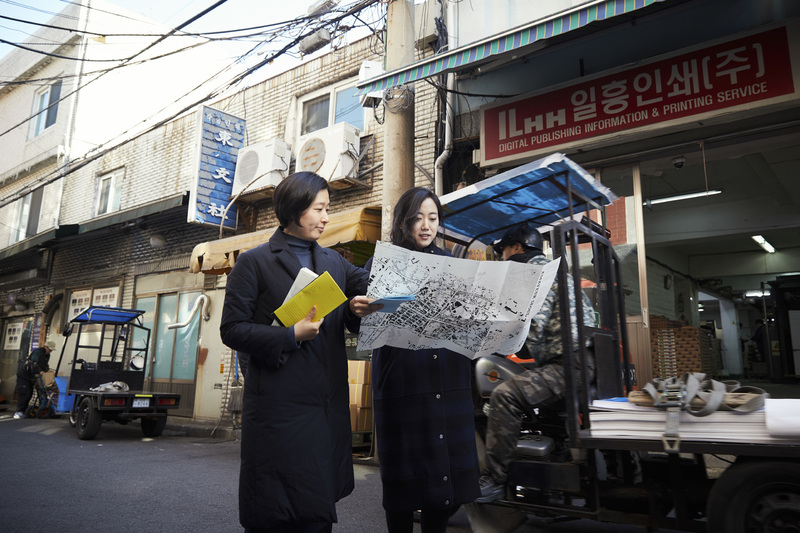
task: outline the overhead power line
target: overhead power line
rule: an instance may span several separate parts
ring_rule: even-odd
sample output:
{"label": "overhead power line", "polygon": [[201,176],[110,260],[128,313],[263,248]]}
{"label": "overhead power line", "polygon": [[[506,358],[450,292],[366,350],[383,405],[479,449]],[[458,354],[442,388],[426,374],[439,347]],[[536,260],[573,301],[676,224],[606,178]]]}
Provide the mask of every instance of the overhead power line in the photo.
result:
{"label": "overhead power line", "polygon": [[16,125],[0,133],[0,137],[4,136],[18,127],[22,126],[40,114],[46,111],[82,89],[106,75],[110,72],[125,65],[166,39],[177,31],[193,22],[227,2],[229,0],[218,0],[216,3],[188,20],[158,39],[152,42],[141,50],[123,61],[117,66],[102,73],[98,76],[94,77],[83,85],[64,95],[54,102],[50,103],[47,107],[41,110],[33,116],[27,118]]}
{"label": "overhead power line", "polygon": [[[190,110],[214,98],[242,81],[247,77],[261,68],[271,63],[297,45],[302,40],[326,25],[337,25],[343,20],[361,12],[374,5],[382,4],[384,0],[359,0],[350,7],[342,10],[340,15],[313,25],[307,24],[311,28],[299,34],[286,45],[257,64],[247,69],[219,87],[167,117],[160,120],[141,132],[114,145],[110,145],[114,138],[96,148],[92,155],[88,155],[68,169],[58,169],[26,186],[22,191],[29,191],[33,188],[51,183],[80,169],[110,152],[162,126]],[[179,30],[227,1],[222,0],[200,13],[132,56],[127,61],[132,60]],[[0,199],[0,209],[22,196],[21,190]],[[173,102],[175,103],[233,66],[230,65]],[[61,98],[58,102],[80,90],[93,81],[98,80],[99,76]],[[307,17],[300,17],[289,22],[299,24],[312,21]],[[0,133],[0,137],[22,125],[33,117],[31,117],[18,125]],[[104,74],[125,65],[120,65],[102,73]],[[259,48],[257,44],[248,54]],[[116,137],[124,136],[128,132],[124,132]]]}

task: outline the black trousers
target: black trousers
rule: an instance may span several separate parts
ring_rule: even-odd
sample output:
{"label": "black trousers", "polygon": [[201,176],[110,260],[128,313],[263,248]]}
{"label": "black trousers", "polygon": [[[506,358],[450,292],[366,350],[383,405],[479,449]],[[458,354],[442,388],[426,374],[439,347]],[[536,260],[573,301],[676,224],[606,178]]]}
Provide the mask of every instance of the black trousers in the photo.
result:
{"label": "black trousers", "polygon": [[[447,525],[450,517],[457,508],[448,508],[450,509],[420,510],[420,519],[421,531],[424,533],[446,533]],[[388,533],[411,533],[413,530],[413,519],[414,511],[391,511],[385,510]]]}
{"label": "black trousers", "polygon": [[332,530],[332,523],[324,522],[315,522],[313,523],[287,523],[269,528],[245,528],[245,533],[330,533]]}
{"label": "black trousers", "polygon": [[17,402],[17,411],[21,413],[25,411],[33,395],[33,381],[17,376],[17,393],[18,397]]}

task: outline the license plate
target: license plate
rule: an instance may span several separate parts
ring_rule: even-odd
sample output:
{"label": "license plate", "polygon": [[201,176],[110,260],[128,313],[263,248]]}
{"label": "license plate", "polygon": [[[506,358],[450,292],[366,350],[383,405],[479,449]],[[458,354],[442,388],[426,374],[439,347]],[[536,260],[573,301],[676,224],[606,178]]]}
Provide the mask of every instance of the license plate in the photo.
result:
{"label": "license plate", "polygon": [[134,398],[132,407],[135,408],[146,408],[150,406],[149,401],[149,399],[145,398],[141,398],[139,399],[135,399]]}

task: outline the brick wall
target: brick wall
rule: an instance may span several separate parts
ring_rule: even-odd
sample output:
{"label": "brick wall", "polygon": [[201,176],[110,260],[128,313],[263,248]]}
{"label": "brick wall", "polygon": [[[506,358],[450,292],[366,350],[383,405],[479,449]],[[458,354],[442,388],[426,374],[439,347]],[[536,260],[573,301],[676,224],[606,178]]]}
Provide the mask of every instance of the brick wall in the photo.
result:
{"label": "brick wall", "polygon": [[[290,142],[295,130],[293,121],[297,119],[297,99],[341,81],[357,77],[359,68],[364,61],[380,61],[381,57],[376,55],[374,43],[368,38],[347,46],[343,49],[316,59],[213,104],[214,108],[245,118],[247,122],[246,144],[252,144],[278,137]],[[415,86],[415,138],[414,153],[415,161],[424,171],[416,169],[415,184],[432,188],[435,162],[436,116],[436,91],[429,84],[420,82]],[[382,201],[382,169],[360,177],[367,183],[367,187],[356,186],[333,192],[331,202],[331,214],[356,207],[373,205],[380,206]],[[262,200],[240,211],[240,230],[253,231],[277,226],[271,200]],[[383,161],[383,127],[370,112],[361,133],[363,149],[371,135],[375,143],[360,166],[361,171]]]}
{"label": "brick wall", "polygon": [[124,177],[120,210],[125,210],[163,199],[175,194],[187,191],[191,185],[192,171],[196,163],[197,113],[191,113],[109,152],[99,159],[68,175],[65,181],[61,220],[62,224],[80,223],[95,218],[98,190],[98,179],[111,171],[121,172]]}
{"label": "brick wall", "polygon": [[[134,306],[133,287],[136,274],[162,272],[188,269],[190,253],[195,244],[217,238],[217,230],[185,222],[186,213],[185,208],[176,208],[171,212],[149,219],[144,223],[126,228],[92,232],[78,241],[68,242],[58,247],[54,256],[51,284],[53,292],[107,284],[111,285],[121,283],[123,287],[120,305],[124,307]],[[157,233],[166,237],[166,245],[158,249],[150,245],[150,237]]]}

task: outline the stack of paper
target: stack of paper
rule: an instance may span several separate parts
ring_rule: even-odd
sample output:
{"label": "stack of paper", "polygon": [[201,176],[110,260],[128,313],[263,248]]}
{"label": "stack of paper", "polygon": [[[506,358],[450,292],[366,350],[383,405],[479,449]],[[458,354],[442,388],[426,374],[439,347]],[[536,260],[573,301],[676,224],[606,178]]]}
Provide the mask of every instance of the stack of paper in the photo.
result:
{"label": "stack of paper", "polygon": [[[761,443],[793,443],[792,439],[770,436],[767,429],[764,409],[747,413],[728,411],[717,411],[705,417],[696,417],[686,412],[680,412],[678,431],[682,441],[691,441]],[[622,398],[613,400],[597,400],[593,402],[590,414],[591,436],[600,438],[661,439],[666,429],[667,410],[659,408],[638,406]]]}

